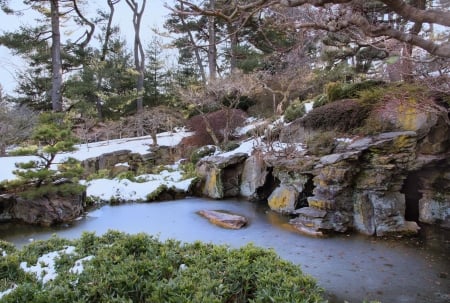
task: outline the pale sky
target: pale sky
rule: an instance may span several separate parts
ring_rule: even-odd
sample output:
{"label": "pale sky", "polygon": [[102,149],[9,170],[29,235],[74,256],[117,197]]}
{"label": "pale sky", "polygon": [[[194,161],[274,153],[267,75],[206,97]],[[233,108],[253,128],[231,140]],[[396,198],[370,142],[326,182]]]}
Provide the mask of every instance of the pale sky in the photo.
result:
{"label": "pale sky", "polygon": [[[141,37],[145,48],[154,34],[151,29],[156,27],[161,28],[164,21],[169,12],[164,6],[165,1],[170,4],[173,1],[167,0],[147,0],[147,2],[141,27]],[[12,94],[16,84],[14,77],[17,71],[23,68],[24,64],[20,58],[12,56],[7,48],[0,46],[0,83],[3,89],[6,94]],[[131,10],[126,3],[122,0],[116,7],[114,18],[114,23],[119,24],[122,36],[125,37],[130,46],[131,51],[132,45],[134,35],[131,16],[132,16]],[[20,25],[33,24],[34,18],[29,10],[22,12],[25,14],[22,17],[6,15],[0,10],[1,29],[0,32],[17,30]],[[106,1],[102,0],[89,1],[92,8],[89,11],[95,14],[96,10],[102,6]],[[10,1],[12,8],[15,4],[17,0]],[[76,39],[75,35],[72,39]],[[104,4],[105,8],[108,5]],[[140,4],[142,1],[138,1]]]}

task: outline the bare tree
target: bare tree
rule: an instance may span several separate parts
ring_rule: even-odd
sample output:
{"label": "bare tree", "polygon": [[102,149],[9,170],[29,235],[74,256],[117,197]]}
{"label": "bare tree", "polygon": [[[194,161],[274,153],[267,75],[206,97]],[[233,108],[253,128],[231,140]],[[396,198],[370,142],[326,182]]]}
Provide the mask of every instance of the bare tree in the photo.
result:
{"label": "bare tree", "polygon": [[[128,118],[128,123],[129,129],[138,134],[138,135],[150,135],[152,139],[152,146],[158,146],[157,136],[158,132],[163,131],[172,131],[175,126],[181,125],[183,118],[181,114],[175,112],[171,109],[162,105],[157,107],[149,108],[144,108],[142,112]],[[143,133],[140,134],[142,128]]]}
{"label": "bare tree", "polygon": [[[233,74],[226,78],[211,79],[204,88],[196,87],[191,87],[187,89],[180,90],[181,98],[196,110],[203,120],[207,133],[209,134],[215,145],[219,146],[223,144],[227,144],[233,130],[231,126],[234,116],[235,110],[244,97],[250,97],[256,95],[262,87],[251,75],[244,74],[236,70]],[[220,111],[225,121],[223,129],[220,130],[220,134],[215,133],[211,121],[208,120],[208,113],[213,111]],[[219,138],[223,138],[221,141]]]}

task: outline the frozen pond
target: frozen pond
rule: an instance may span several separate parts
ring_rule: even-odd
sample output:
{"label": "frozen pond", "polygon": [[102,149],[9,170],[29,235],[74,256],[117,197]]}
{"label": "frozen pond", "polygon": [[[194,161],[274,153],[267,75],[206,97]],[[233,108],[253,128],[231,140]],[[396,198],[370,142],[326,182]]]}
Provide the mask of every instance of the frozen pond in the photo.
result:
{"label": "frozen pond", "polygon": [[[185,242],[200,241],[224,244],[236,247],[251,242],[258,246],[275,249],[280,256],[300,265],[304,272],[314,276],[322,287],[326,289],[330,303],[347,301],[351,303],[367,300],[378,300],[385,303],[392,302],[422,302],[439,303],[450,302],[450,263],[448,256],[450,249],[450,234],[448,230],[426,228],[422,230],[420,236],[407,239],[399,238],[382,239],[357,235],[339,235],[327,238],[313,238],[299,234],[289,228],[286,218],[268,210],[266,206],[235,200],[225,200],[217,201],[195,198],[189,198],[183,200],[155,203],[126,204],[115,206],[105,206],[90,212],[83,218],[69,225],[50,228],[44,228],[10,224],[0,224],[0,238],[21,246],[33,239],[47,239],[53,234],[67,238],[78,238],[83,231],[95,232],[99,235],[111,229],[132,233],[144,232],[158,236],[161,240],[172,238]],[[247,216],[251,223],[241,230],[227,230],[213,225],[195,213],[201,209],[226,210]]]}

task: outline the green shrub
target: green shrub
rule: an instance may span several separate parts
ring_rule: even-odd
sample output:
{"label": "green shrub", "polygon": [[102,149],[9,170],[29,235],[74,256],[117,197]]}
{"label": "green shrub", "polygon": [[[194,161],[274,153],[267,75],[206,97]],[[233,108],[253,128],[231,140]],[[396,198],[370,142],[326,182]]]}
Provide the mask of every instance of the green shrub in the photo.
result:
{"label": "green shrub", "polygon": [[343,85],[342,83],[338,82],[329,82],[331,83],[327,83],[325,87],[325,93],[327,97],[327,101],[330,102],[332,102],[336,100],[342,99],[343,91],[342,87]]}
{"label": "green shrub", "polygon": [[[238,249],[197,242],[185,244],[172,240],[162,242],[151,236],[144,234],[128,235],[111,231],[98,238],[93,233],[86,233],[78,240],[68,243],[76,247],[77,256],[64,256],[58,260],[56,270],[58,275],[55,280],[43,285],[36,278],[25,280],[23,271],[19,267],[18,252],[11,256],[17,260],[9,264],[11,272],[18,272],[10,277],[10,281],[19,285],[16,289],[1,299],[3,303],[18,302],[179,302],[233,302],[237,303],[252,302],[323,302],[322,291],[311,277],[304,275],[299,267],[278,257],[274,251],[258,248],[250,244]],[[70,263],[86,256],[94,256],[91,260],[85,262],[83,272],[77,275],[68,271]],[[49,251],[55,247],[51,246],[42,251]]]}
{"label": "green shrub", "polygon": [[328,103],[327,100],[328,102],[327,96],[324,94],[320,94],[314,98],[313,108],[316,108],[324,105]]}
{"label": "green shrub", "polygon": [[285,121],[287,122],[291,122],[295,120],[304,116],[306,112],[304,104],[305,102],[309,102],[311,100],[303,101],[303,102],[297,99],[290,104],[285,111],[284,116]]}
{"label": "green shrub", "polygon": [[[58,165],[58,170],[52,169],[55,160],[57,155],[64,152],[70,152],[76,150],[75,145],[76,139],[71,130],[71,125],[66,120],[63,114],[59,113],[42,113],[39,117],[39,122],[36,128],[34,129],[32,138],[35,143],[41,146],[39,149],[35,149],[33,153],[37,159],[26,162],[16,163],[17,170],[13,172],[17,177],[15,182],[9,184],[9,190],[19,192],[22,196],[32,199],[57,194],[67,195],[80,194],[85,190],[84,186],[79,185],[78,181],[81,176],[83,171],[79,162],[73,158],[69,158]],[[29,153],[29,150],[17,150],[16,153]],[[64,186],[56,185],[63,183]]]}
{"label": "green shrub", "polygon": [[222,149],[226,152],[231,151],[238,148],[240,146],[239,142],[233,141],[228,141],[227,143],[223,145]]}
{"label": "green shrub", "polygon": [[199,148],[193,151],[190,156],[190,161],[195,164],[202,158],[213,154],[215,153],[217,149],[216,146],[211,145],[207,145]]}
{"label": "green shrub", "polygon": [[385,87],[385,82],[381,81],[373,80],[364,81],[355,83],[346,83],[332,82],[327,84],[325,88],[325,94],[326,92],[328,102],[332,102],[337,100],[358,98],[361,91],[376,89]]}
{"label": "green shrub", "polygon": [[195,164],[191,162],[185,162],[187,163],[180,164],[179,169],[181,170],[182,174],[182,179],[184,180],[192,178],[197,178],[198,176]]}
{"label": "green shrub", "polygon": [[120,173],[115,177],[120,180],[126,179],[129,180],[133,182],[136,182],[136,177],[134,172],[132,171],[125,171]]}
{"label": "green shrub", "polygon": [[107,169],[100,169],[100,170],[87,176],[86,180],[89,181],[96,179],[109,179],[110,177],[110,171]]}
{"label": "green shrub", "polygon": [[146,195],[146,201],[155,201],[163,192],[168,190],[169,189],[166,184],[161,184],[152,192]]}

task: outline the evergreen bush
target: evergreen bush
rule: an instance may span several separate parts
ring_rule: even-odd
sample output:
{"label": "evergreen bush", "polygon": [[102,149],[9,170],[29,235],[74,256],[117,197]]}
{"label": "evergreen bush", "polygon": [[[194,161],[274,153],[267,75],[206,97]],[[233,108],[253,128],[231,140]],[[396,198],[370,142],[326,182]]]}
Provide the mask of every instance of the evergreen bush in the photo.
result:
{"label": "evergreen bush", "polygon": [[287,122],[291,122],[295,120],[304,116],[306,112],[304,104],[305,102],[309,102],[311,100],[303,101],[303,102],[297,99],[290,104],[285,111],[284,116],[285,121]]}
{"label": "evergreen bush", "polygon": [[[303,302],[307,303],[323,302],[322,291],[311,277],[304,275],[299,267],[278,257],[274,251],[259,248],[250,244],[238,249],[199,242],[191,243],[183,243],[173,240],[162,242],[155,238],[146,234],[128,235],[114,231],[110,231],[99,238],[91,233],[86,233],[78,240],[59,242],[55,239],[24,247],[22,251],[8,255],[7,260],[11,261],[6,269],[11,275],[10,282],[18,285],[13,291],[2,298],[3,303],[18,302],[155,302],[187,302],[191,303],[202,302]],[[56,260],[57,278],[44,284],[40,282],[40,278],[31,273],[24,274],[19,265],[20,256],[40,254],[64,249],[67,245],[75,246],[75,253],[61,255]],[[91,259],[83,262],[83,272],[75,273],[70,271],[75,262],[90,255]],[[28,266],[35,265],[37,261],[28,260]]]}
{"label": "evergreen bush", "polygon": [[78,183],[79,179],[83,172],[81,165],[76,159],[70,157],[59,163],[55,163],[56,157],[59,153],[74,151],[75,147],[76,139],[71,130],[70,126],[64,118],[63,114],[59,113],[44,113],[39,116],[39,121],[37,126],[33,133],[32,138],[39,148],[25,148],[14,151],[14,155],[34,155],[35,159],[22,163],[16,163],[17,170],[13,173],[19,178],[7,183],[7,189],[18,192],[24,197],[30,199],[54,195],[62,195],[60,196],[79,194],[84,191],[85,187]]}

